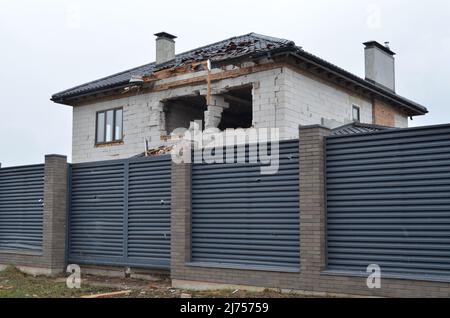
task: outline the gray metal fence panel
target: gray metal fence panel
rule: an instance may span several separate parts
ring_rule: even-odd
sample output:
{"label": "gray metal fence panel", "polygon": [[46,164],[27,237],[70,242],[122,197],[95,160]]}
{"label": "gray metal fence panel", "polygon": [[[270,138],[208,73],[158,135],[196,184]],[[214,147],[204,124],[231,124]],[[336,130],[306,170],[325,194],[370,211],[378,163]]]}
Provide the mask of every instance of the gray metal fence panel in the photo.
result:
{"label": "gray metal fence panel", "polygon": [[364,272],[369,264],[379,264],[383,272],[397,274],[450,276],[450,125],[442,125],[346,136],[330,137],[326,140],[327,154],[326,158],[327,172],[327,220],[328,268],[334,270]]}
{"label": "gray metal fence panel", "polygon": [[170,264],[170,213],[171,163],[170,156],[159,156],[156,157],[76,164],[71,165],[71,194],[69,236],[69,260],[74,263],[83,263],[105,265],[136,266],[167,269]]}
{"label": "gray metal fence panel", "polygon": [[280,163],[279,172],[274,175],[261,175],[260,170],[261,164],[194,164],[192,174],[192,261],[199,263],[212,263],[239,266],[244,267],[248,266],[265,268],[274,267],[282,269],[299,270],[299,180],[298,141],[280,143]]}
{"label": "gray metal fence panel", "polygon": [[169,267],[170,261],[170,231],[171,187],[171,160],[166,157],[161,158],[157,157],[148,160],[131,162],[129,168],[129,188],[128,211],[128,258],[141,262],[149,262],[153,264],[159,264],[164,267]]}
{"label": "gray metal fence panel", "polygon": [[113,161],[104,163],[74,164],[71,168],[71,177],[72,181],[71,190],[70,235],[70,259],[78,261],[89,260],[119,262],[123,262],[123,243],[125,238],[123,234],[124,214],[124,161]]}
{"label": "gray metal fence panel", "polygon": [[0,169],[0,250],[19,250],[42,252],[43,226],[43,210],[44,188],[44,165],[31,165],[18,167],[4,168]]}

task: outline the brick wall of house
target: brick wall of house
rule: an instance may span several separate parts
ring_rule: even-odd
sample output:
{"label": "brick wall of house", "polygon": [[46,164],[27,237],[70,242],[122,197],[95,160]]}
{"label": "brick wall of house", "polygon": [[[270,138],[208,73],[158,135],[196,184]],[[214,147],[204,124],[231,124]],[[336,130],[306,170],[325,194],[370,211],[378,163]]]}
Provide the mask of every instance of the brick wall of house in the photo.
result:
{"label": "brick wall of house", "polygon": [[[244,85],[253,85],[253,126],[257,128],[279,128],[281,139],[297,138],[298,125],[326,124],[335,127],[352,122],[352,105],[360,107],[361,122],[400,127],[407,127],[408,123],[407,117],[385,104],[376,101],[374,111],[370,99],[351,92],[313,76],[286,66],[226,79],[213,83],[212,90],[218,92],[226,88],[238,87]],[[146,139],[151,148],[167,144],[161,138],[161,134],[166,134],[164,119],[162,100],[199,93],[203,95],[206,93],[206,85],[202,84],[143,94],[111,100],[101,101],[73,108],[72,163],[128,158],[143,152]],[[117,107],[123,107],[123,128],[124,138],[123,143],[112,145],[95,147],[95,124],[96,112]],[[192,74],[186,74],[159,81],[161,85],[180,80],[206,75],[202,72]]]}
{"label": "brick wall of house", "polygon": [[[197,85],[176,88],[174,89],[112,100],[103,101],[73,108],[72,163],[128,158],[143,152],[146,139],[151,148],[166,144],[161,138],[161,134],[165,134],[163,107],[160,101],[165,99],[189,95],[206,91],[206,85]],[[282,72],[279,68],[223,80],[213,84],[213,90],[218,91],[225,88],[253,85],[253,126],[258,127],[274,127],[281,125],[280,119],[276,122],[275,110],[281,102],[277,98],[277,92],[274,86],[277,76]],[[117,107],[123,107],[123,131],[124,135],[123,144],[119,144],[108,146],[95,147],[95,124],[96,112]],[[187,79],[186,75],[173,78],[169,81]],[[200,71],[196,76],[205,75]],[[170,80],[162,80],[162,85]]]}
{"label": "brick wall of house", "polygon": [[404,128],[408,127],[408,119],[407,115],[403,114],[390,105],[386,103],[376,99],[374,99],[373,104],[373,123],[379,125],[393,127]]}
{"label": "brick wall of house", "polygon": [[352,114],[352,106],[354,105],[360,108],[361,123],[372,123],[372,104],[370,99],[357,95],[305,73],[289,68],[284,68],[284,83],[283,87],[284,103],[279,115],[283,124],[280,127],[283,135],[290,139],[298,137],[298,129],[299,125],[306,125],[321,124],[323,119],[330,123],[335,127],[349,123],[353,121]]}

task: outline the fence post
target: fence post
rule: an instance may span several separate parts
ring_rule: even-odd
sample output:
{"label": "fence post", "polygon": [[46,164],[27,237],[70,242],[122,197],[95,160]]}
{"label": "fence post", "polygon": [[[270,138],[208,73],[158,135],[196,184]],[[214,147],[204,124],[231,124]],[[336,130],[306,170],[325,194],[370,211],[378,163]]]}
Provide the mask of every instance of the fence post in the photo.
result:
{"label": "fence post", "polygon": [[67,178],[68,166],[66,157],[59,155],[45,155],[45,172],[44,195],[43,239],[43,260],[51,275],[63,273],[66,262],[66,233],[67,201]]}
{"label": "fence post", "polygon": [[299,132],[299,165],[300,197],[300,262],[302,276],[306,277],[308,281],[305,285],[309,284],[308,289],[313,289],[316,283],[314,282],[319,276],[321,271],[325,269],[326,263],[326,217],[325,172],[325,146],[324,137],[330,134],[330,129],[317,125],[312,126],[301,126]]}
{"label": "fence post", "polygon": [[181,163],[179,164],[172,162],[172,170],[171,201],[171,278],[176,280],[178,273],[182,274],[186,262],[190,262],[191,252],[191,171],[192,165],[189,163]]}

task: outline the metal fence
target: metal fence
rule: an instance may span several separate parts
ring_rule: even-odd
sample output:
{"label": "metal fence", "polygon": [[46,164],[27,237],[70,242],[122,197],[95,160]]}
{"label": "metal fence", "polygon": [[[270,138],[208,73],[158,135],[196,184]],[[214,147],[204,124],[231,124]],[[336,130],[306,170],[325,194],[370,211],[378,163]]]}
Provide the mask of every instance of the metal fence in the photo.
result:
{"label": "metal fence", "polygon": [[250,267],[266,269],[274,268],[286,271],[298,271],[300,258],[299,243],[299,151],[298,140],[280,143],[280,164],[278,173],[273,175],[262,175],[260,171],[261,164],[194,164],[192,171],[192,262],[199,263],[217,264],[240,267]]}
{"label": "metal fence", "polygon": [[171,184],[171,158],[167,155],[155,157],[88,163],[75,164],[71,165],[70,177],[71,181],[69,192],[71,196],[69,223],[69,259],[71,263],[106,265],[114,265],[135,266],[166,269],[170,268],[170,214]]}
{"label": "metal fence", "polygon": [[0,169],[0,250],[42,252],[43,230],[43,210],[44,188],[44,165],[32,165],[28,166],[5,168]]}
{"label": "metal fence", "polygon": [[379,264],[383,272],[405,275],[436,275],[450,277],[450,125],[441,125],[344,136],[328,137],[326,143],[327,198],[328,266],[330,270],[365,272],[368,264]]}

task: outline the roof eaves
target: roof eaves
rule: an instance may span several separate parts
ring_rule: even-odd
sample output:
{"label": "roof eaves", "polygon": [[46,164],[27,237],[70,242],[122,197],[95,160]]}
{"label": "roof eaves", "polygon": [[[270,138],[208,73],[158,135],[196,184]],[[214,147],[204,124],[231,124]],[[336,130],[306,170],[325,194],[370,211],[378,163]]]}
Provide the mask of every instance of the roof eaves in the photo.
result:
{"label": "roof eaves", "polygon": [[353,74],[349,72],[306,51],[299,47],[296,47],[292,52],[293,56],[299,58],[308,60],[308,62],[315,64],[320,67],[327,69],[327,71],[335,74],[341,77],[345,77],[346,79],[364,87],[365,88],[388,99],[398,103],[414,112],[416,116],[417,115],[423,115],[429,112],[428,111],[427,108],[421,105],[399,95],[381,87],[372,83]]}

